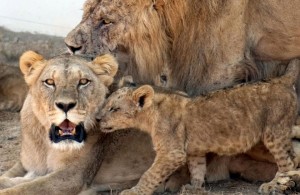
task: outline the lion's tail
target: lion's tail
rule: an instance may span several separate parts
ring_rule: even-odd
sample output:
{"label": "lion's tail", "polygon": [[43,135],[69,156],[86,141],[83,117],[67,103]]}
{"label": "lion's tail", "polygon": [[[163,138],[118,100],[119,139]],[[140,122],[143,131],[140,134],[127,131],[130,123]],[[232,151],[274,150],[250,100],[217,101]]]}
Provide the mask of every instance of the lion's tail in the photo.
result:
{"label": "lion's tail", "polygon": [[273,81],[277,82],[282,83],[288,86],[294,86],[296,83],[299,75],[300,67],[300,60],[298,59],[294,59],[290,61],[286,69],[285,74],[278,78]]}

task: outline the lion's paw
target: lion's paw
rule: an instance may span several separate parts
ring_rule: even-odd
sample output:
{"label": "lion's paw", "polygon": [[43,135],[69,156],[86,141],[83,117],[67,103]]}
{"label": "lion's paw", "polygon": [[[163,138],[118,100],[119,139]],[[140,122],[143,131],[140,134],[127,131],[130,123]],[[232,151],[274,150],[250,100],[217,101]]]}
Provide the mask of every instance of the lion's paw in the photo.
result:
{"label": "lion's paw", "polygon": [[[271,194],[282,193],[286,191],[287,190],[294,188],[296,185],[296,183],[294,179],[295,174],[299,176],[299,172],[297,171],[298,172],[291,171],[293,172],[281,173],[277,173],[274,179],[270,182],[262,184],[259,188],[259,193],[262,194]],[[297,172],[298,174],[296,174]]]}
{"label": "lion's paw", "polygon": [[124,190],[119,194],[122,195],[139,195],[139,194],[136,190],[132,189],[126,189],[128,190]]}

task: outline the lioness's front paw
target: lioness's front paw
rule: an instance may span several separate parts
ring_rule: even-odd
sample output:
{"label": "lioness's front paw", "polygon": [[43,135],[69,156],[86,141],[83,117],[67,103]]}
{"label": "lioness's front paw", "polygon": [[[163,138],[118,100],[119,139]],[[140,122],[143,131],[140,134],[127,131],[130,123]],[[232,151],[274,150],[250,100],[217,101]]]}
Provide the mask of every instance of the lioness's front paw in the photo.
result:
{"label": "lioness's front paw", "polygon": [[2,190],[10,187],[12,186],[8,184],[10,184],[10,179],[6,177],[0,177],[0,190]]}
{"label": "lioness's front paw", "polygon": [[124,190],[119,194],[122,195],[139,195],[139,193],[133,189],[126,189],[128,190]]}

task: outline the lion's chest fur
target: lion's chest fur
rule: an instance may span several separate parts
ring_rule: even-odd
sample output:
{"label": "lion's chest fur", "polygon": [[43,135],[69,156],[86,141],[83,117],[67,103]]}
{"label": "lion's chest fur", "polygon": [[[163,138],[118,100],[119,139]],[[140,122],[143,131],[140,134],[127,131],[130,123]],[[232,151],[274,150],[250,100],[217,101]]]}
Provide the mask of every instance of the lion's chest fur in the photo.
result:
{"label": "lion's chest fur", "polygon": [[[188,100],[186,99],[182,102],[166,97],[165,103],[160,102],[156,105],[158,116],[158,120],[153,138],[155,145],[159,148],[163,141],[161,140],[170,140],[169,137],[180,142],[184,142],[185,147],[188,154],[195,154],[212,152],[223,155],[230,155],[247,151],[253,146],[260,141],[265,131],[274,127],[282,118],[281,113],[284,112],[284,115],[290,116],[290,119],[284,119],[284,125],[279,128],[287,129],[286,136],[289,136],[294,117],[296,112],[295,108],[297,103],[295,93],[292,89],[289,89],[284,86],[267,83],[259,83],[261,84],[244,86],[216,92],[209,95]],[[170,108],[171,102],[176,103],[177,107]]]}

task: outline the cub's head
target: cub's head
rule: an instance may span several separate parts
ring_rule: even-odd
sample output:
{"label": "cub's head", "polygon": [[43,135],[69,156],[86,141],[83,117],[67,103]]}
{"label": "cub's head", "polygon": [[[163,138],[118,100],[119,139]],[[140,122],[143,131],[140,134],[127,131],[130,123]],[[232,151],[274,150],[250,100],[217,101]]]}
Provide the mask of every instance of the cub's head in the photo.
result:
{"label": "cub's head", "polygon": [[149,116],[149,110],[151,113],[151,108],[153,105],[154,91],[152,87],[148,85],[144,85],[136,89],[134,89],[129,87],[125,87],[118,90],[109,96],[101,110],[101,113],[97,117],[100,123],[101,129],[104,132],[112,132],[116,130],[122,129],[133,128],[137,128],[141,127],[140,124],[144,122],[143,119],[147,119]]}
{"label": "cub's head", "polygon": [[107,87],[113,82],[113,78],[116,73],[118,68],[118,64],[112,56],[108,55],[99,56],[91,62],[81,57],[66,55],[59,56],[49,60],[45,60],[42,56],[32,51],[27,51],[20,57],[20,68],[29,87],[29,92],[21,114],[26,118],[22,120],[30,120],[30,113],[34,114],[44,128],[48,131],[49,137],[53,147],[60,148],[80,148],[84,143],[85,138],[93,128],[95,124],[95,115],[103,103],[108,91]]}

